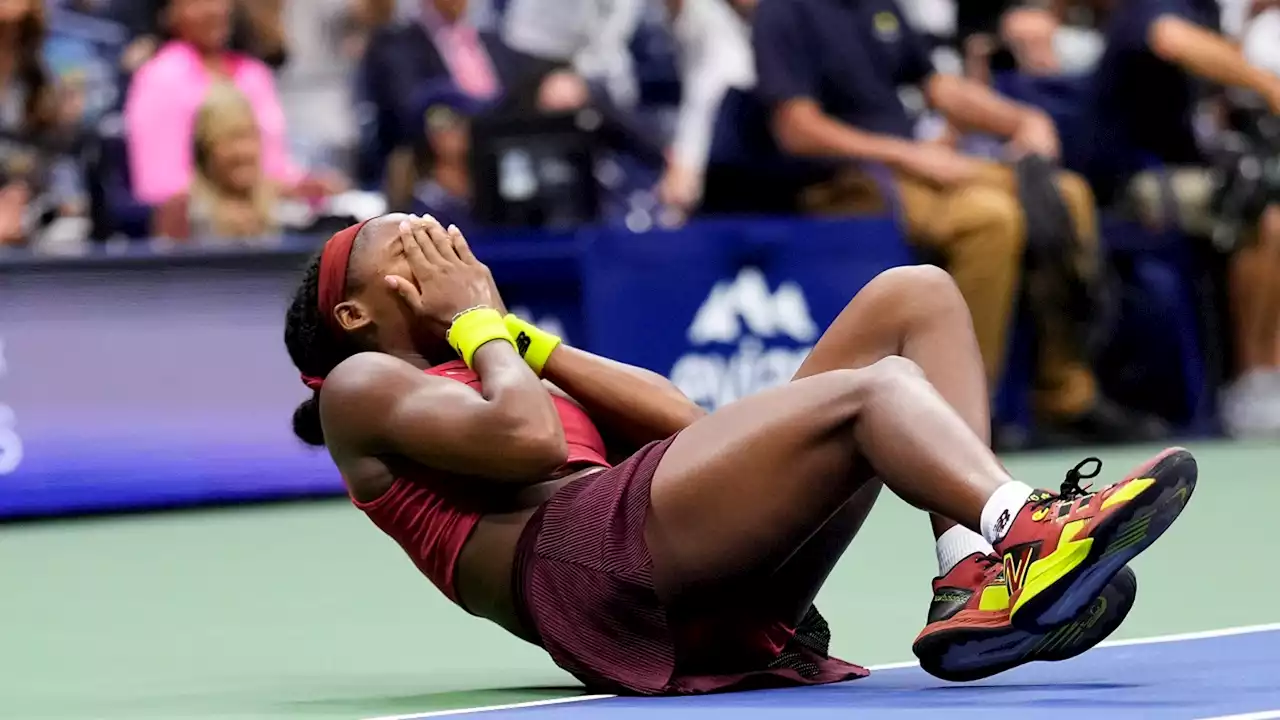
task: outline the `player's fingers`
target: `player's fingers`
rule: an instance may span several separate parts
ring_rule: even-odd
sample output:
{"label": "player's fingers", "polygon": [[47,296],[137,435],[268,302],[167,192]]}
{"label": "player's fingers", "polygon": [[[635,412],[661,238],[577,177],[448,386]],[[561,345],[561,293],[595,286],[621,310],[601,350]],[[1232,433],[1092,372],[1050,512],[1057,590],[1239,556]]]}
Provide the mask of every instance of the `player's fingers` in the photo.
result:
{"label": "player's fingers", "polygon": [[421,299],[421,295],[416,286],[413,282],[403,277],[396,275],[386,275],[385,280],[390,287],[407,303],[415,309],[419,306]]}
{"label": "player's fingers", "polygon": [[444,258],[439,251],[437,244],[431,239],[425,219],[415,219],[410,221],[411,233],[414,242],[417,246],[428,264],[434,266],[438,266],[444,262]]}
{"label": "player's fingers", "polygon": [[451,224],[447,230],[454,249],[460,259],[465,262],[472,263],[478,262],[471,250],[468,243],[460,229],[455,225]]}
{"label": "player's fingers", "polygon": [[433,216],[427,215],[423,217],[422,222],[429,237],[441,257],[447,261],[459,258],[454,246],[453,239],[441,224]]}
{"label": "player's fingers", "polygon": [[412,273],[420,278],[425,275],[429,275],[431,271],[431,264],[422,247],[414,235],[413,220],[403,220],[399,226],[399,240]]}

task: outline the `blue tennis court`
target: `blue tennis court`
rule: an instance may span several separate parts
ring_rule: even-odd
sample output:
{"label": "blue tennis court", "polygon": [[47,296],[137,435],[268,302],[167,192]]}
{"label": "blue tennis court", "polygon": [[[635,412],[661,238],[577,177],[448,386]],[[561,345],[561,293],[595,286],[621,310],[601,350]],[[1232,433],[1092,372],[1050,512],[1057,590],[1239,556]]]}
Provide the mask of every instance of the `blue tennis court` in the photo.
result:
{"label": "blue tennis court", "polygon": [[666,720],[696,720],[713,716],[770,720],[801,716],[808,720],[856,716],[904,720],[990,718],[993,712],[1009,711],[1018,716],[1049,720],[1105,717],[1123,720],[1154,717],[1187,720],[1261,720],[1280,717],[1280,624],[1141,640],[1123,641],[1098,648],[1075,660],[1054,664],[1036,663],[976,684],[949,684],[934,679],[913,666],[888,666],[875,671],[870,678],[832,686],[682,698],[624,698],[601,696],[544,701],[514,706],[382,717],[375,720],[404,720],[462,714],[481,715],[492,720],[534,720],[538,718],[597,718],[601,720],[660,717]]}

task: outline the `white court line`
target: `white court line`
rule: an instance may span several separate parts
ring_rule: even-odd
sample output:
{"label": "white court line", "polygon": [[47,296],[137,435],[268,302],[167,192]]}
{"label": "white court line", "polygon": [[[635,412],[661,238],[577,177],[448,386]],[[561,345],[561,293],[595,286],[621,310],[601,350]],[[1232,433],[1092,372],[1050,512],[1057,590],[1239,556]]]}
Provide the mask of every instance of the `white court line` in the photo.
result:
{"label": "white court line", "polygon": [[[361,720],[421,720],[430,718],[465,715],[609,699],[617,695],[599,694],[540,700],[498,705],[366,718]],[[1280,623],[1232,627],[1213,630],[1102,642],[1096,648],[1135,646],[1207,639],[1275,631],[1280,631]],[[1207,718],[1202,720],[1280,720],[1280,709],[1247,714]],[[909,661],[868,666],[871,671],[895,670],[917,667],[919,662]]]}
{"label": "white court line", "polygon": [[367,718],[363,720],[417,720],[421,718],[430,718],[470,714],[557,705],[613,698],[616,695],[601,694],[597,695],[587,695],[522,702],[508,704],[417,713]]}

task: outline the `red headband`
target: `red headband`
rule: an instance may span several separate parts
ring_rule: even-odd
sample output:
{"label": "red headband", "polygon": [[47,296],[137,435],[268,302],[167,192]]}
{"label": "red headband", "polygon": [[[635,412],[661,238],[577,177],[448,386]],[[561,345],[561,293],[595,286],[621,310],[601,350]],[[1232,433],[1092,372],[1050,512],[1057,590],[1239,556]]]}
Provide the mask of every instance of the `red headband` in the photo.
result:
{"label": "red headband", "polygon": [[[335,337],[340,337],[343,331],[335,316],[334,310],[346,298],[346,278],[350,257],[356,237],[368,221],[366,220],[335,233],[326,243],[322,251],[319,269],[318,288],[318,303],[317,308],[323,320]],[[311,390],[319,391],[324,379],[302,374],[302,380]]]}

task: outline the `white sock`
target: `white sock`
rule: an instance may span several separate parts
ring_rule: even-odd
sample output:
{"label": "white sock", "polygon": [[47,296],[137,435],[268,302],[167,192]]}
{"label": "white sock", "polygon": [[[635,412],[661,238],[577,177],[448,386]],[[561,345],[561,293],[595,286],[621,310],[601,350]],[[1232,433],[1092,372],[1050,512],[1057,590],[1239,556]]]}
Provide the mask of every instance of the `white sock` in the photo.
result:
{"label": "white sock", "polygon": [[992,546],[980,535],[962,526],[956,525],[943,533],[936,541],[936,550],[939,567],[939,576],[945,575],[963,559],[975,553],[990,554],[994,552]]}
{"label": "white sock", "polygon": [[994,546],[1002,540],[1014,519],[1034,491],[1031,487],[1021,482],[1011,481],[1000,486],[989,499],[981,512],[981,528],[983,537]]}

